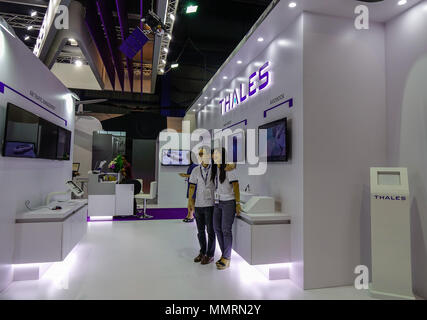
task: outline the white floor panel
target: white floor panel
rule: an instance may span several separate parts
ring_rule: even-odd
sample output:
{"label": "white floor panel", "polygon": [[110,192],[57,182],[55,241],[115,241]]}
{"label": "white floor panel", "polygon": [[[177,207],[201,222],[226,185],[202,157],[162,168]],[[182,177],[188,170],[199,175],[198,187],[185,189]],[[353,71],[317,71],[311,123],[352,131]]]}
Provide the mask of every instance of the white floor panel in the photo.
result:
{"label": "white floor panel", "polygon": [[[348,287],[304,291],[300,289],[289,280],[279,280],[269,281],[256,269],[250,266],[235,253],[232,258],[231,269],[218,272],[214,264],[204,266],[191,262],[198,252],[195,224],[186,224],[178,220],[165,220],[161,221],[103,222],[90,222],[87,235],[70,254],[64,262],[54,264],[39,281],[21,281],[12,283],[4,292],[0,293],[0,299],[178,299],[182,300],[189,299],[370,299],[368,293]],[[218,247],[216,261],[220,254]]]}

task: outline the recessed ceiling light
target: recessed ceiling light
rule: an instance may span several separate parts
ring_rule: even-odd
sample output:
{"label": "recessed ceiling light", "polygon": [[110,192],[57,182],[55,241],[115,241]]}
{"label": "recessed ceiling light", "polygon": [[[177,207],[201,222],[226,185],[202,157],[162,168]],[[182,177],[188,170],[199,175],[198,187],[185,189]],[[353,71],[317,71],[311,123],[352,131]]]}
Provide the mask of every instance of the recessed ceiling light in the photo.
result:
{"label": "recessed ceiling light", "polygon": [[205,96],[204,99],[207,100],[209,98]]}
{"label": "recessed ceiling light", "polygon": [[243,61],[239,60],[238,59],[237,64],[242,64],[242,62]]}
{"label": "recessed ceiling light", "polygon": [[223,76],[224,81],[225,80],[229,78],[227,76]]}
{"label": "recessed ceiling light", "polygon": [[168,39],[171,40],[172,38],[173,37],[169,34],[167,34]]}
{"label": "recessed ceiling light", "polygon": [[201,103],[199,103],[198,106],[201,106]]}
{"label": "recessed ceiling light", "polygon": [[36,11],[32,11],[31,13],[31,17],[35,17],[37,14],[37,12]]}
{"label": "recessed ceiling light", "polygon": [[407,4],[407,0],[400,0],[398,3],[399,7],[400,6]]}
{"label": "recessed ceiling light", "polygon": [[290,2],[288,6],[290,7],[288,8],[294,8],[298,5],[294,2]]}
{"label": "recessed ceiling light", "polygon": [[25,42],[26,41],[30,39],[30,36],[26,35],[24,38]]}
{"label": "recessed ceiling light", "polygon": [[80,60],[76,60],[74,63],[77,67],[81,67],[83,64],[84,63]]}
{"label": "recessed ceiling light", "polygon": [[164,59],[163,59],[160,61],[164,64],[166,64],[166,60]]}
{"label": "recessed ceiling light", "polygon": [[162,68],[161,67],[160,71],[163,75],[164,72],[164,69]]}
{"label": "recessed ceiling light", "polygon": [[171,13],[170,16],[170,18],[173,22],[175,19],[175,15]]}
{"label": "recessed ceiling light", "polygon": [[163,48],[163,51],[166,53],[168,53],[169,49],[168,51],[168,48],[164,47],[166,48]]}
{"label": "recessed ceiling light", "polygon": [[256,40],[259,42],[263,42],[264,40],[264,38],[260,37]]}
{"label": "recessed ceiling light", "polygon": [[27,30],[32,30],[33,28],[33,26],[31,25],[27,27]]}
{"label": "recessed ceiling light", "polygon": [[212,88],[213,91],[216,91],[216,88]]}

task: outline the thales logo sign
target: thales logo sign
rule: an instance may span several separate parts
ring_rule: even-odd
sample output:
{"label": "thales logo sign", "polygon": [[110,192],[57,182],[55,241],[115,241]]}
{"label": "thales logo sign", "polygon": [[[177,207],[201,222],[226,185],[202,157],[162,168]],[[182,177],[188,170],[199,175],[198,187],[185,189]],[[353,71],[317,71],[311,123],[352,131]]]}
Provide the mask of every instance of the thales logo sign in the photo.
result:
{"label": "thales logo sign", "polygon": [[225,95],[219,102],[220,106],[221,104],[222,115],[230,111],[247,100],[253,97],[259,92],[263,90],[268,87],[271,82],[271,75],[268,69],[270,62],[266,61],[257,71],[252,73],[249,77],[247,82],[241,83],[239,87],[234,89],[232,93]]}
{"label": "thales logo sign", "polygon": [[374,195],[374,198],[377,200],[390,200],[405,201],[407,199],[406,196],[392,196]]}

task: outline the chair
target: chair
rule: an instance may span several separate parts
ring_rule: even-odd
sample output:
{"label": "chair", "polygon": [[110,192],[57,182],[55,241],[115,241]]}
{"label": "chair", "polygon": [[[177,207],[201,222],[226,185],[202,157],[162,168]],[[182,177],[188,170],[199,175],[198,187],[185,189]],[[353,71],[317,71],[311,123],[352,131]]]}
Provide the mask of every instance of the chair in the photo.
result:
{"label": "chair", "polygon": [[135,179],[140,182],[141,188],[140,192],[137,194],[143,194],[143,180],[141,179]]}
{"label": "chair", "polygon": [[143,214],[141,217],[142,219],[145,218],[151,218],[153,217],[146,214],[147,204],[147,200],[152,200],[156,198],[157,194],[157,183],[158,182],[154,181],[150,183],[150,193],[148,194],[140,193],[136,195],[135,194],[135,199],[142,199],[144,200],[144,204],[143,209],[144,207]]}

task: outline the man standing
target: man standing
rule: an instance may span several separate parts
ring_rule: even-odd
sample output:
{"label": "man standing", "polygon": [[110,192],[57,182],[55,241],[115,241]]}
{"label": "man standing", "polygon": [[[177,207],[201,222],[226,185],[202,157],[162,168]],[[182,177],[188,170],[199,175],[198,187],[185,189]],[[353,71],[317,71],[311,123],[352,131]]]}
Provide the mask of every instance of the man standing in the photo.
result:
{"label": "man standing", "polygon": [[[213,224],[214,192],[215,187],[211,177],[211,156],[208,148],[204,147],[199,150],[199,156],[201,160],[201,164],[192,171],[189,181],[190,189],[189,188],[188,208],[191,212],[195,208],[195,215],[198,232],[198,238],[200,246],[200,251],[198,256],[193,261],[197,263],[200,262],[204,265],[211,263],[214,259],[215,247],[216,239]],[[206,230],[208,235],[208,241],[206,241]],[[196,191],[196,199],[194,200],[193,196]]]}

